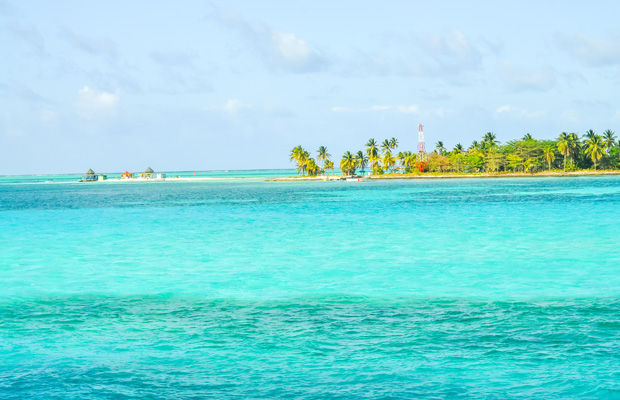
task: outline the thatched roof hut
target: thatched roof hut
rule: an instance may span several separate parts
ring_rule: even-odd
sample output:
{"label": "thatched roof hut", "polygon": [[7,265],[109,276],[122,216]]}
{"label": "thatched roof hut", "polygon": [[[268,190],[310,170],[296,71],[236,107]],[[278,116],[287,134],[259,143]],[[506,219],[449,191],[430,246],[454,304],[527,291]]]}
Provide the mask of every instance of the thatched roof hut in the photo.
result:
{"label": "thatched roof hut", "polygon": [[153,174],[154,172],[152,168],[148,167],[145,171],[144,174]]}
{"label": "thatched roof hut", "polygon": [[83,176],[82,174],[82,179],[79,181],[94,181],[98,180],[98,177],[92,169],[89,169]]}

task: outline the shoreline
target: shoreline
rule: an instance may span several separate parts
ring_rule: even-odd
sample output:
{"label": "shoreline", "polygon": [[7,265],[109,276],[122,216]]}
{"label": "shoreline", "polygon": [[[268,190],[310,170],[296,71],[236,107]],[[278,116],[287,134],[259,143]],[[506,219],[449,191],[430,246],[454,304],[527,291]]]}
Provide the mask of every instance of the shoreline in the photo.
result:
{"label": "shoreline", "polygon": [[458,179],[481,179],[504,178],[544,178],[563,177],[600,176],[620,175],[620,170],[586,171],[563,172],[558,171],[530,173],[519,172],[497,173],[421,173],[403,174],[397,173],[378,175],[357,175],[351,176],[335,175],[305,176],[251,176],[245,177],[241,176],[231,177],[169,177],[161,179],[146,179],[142,178],[126,179],[111,179],[83,182],[76,180],[64,180],[56,181],[52,179],[48,181],[28,182],[5,182],[0,177],[0,184],[62,184],[72,183],[81,184],[104,183],[119,183],[123,184],[138,183],[191,182],[204,182],[254,180],[254,181],[273,182],[316,181],[336,181],[357,180],[361,181],[380,180],[397,180]]}
{"label": "shoreline", "polygon": [[[405,174],[364,175],[357,175],[354,177],[361,177],[372,180],[415,179],[464,179],[487,178],[530,178],[563,177],[594,176],[616,175],[620,175],[620,170],[606,171],[573,171],[565,172],[549,171],[533,173],[516,172],[504,173],[427,173]],[[287,181],[318,181],[345,180],[354,176],[332,175],[321,175],[323,176],[303,177],[281,177],[265,180],[268,181],[276,181],[280,182]]]}

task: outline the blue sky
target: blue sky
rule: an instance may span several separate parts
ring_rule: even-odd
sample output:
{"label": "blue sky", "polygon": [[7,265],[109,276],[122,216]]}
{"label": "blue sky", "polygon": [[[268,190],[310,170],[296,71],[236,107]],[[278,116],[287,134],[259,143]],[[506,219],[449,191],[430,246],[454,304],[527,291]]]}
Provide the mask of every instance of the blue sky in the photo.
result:
{"label": "blue sky", "polygon": [[583,134],[587,129],[620,131],[620,30],[617,23],[620,3],[611,1],[418,2],[412,1],[361,2],[357,1],[196,1],[166,2],[0,1],[0,174],[62,173],[96,171],[144,170],[148,165],[157,170],[186,170],[287,168],[290,149],[299,144],[312,151],[325,144],[336,159],[346,150],[359,151],[368,139],[399,138],[401,150],[416,150],[418,123],[424,123],[428,149],[441,139],[449,149],[459,142],[466,146],[490,130],[503,142],[529,133],[538,138],[555,138],[562,130]]}

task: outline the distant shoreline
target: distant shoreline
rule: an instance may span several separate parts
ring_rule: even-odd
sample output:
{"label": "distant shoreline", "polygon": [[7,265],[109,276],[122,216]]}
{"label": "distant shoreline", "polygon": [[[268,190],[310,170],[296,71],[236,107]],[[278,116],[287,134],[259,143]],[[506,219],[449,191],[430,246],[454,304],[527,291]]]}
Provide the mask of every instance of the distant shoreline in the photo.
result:
{"label": "distant shoreline", "polygon": [[[575,171],[565,172],[549,171],[533,173],[516,172],[502,173],[425,173],[403,174],[365,175],[359,175],[359,177],[366,177],[372,180],[414,179],[457,179],[480,178],[500,178],[559,177],[593,176],[616,175],[620,175],[620,171],[615,170],[611,171]],[[353,177],[352,176],[330,175],[321,175],[323,176],[301,177],[280,177],[266,180],[269,181],[313,181],[340,180]]]}
{"label": "distant shoreline", "polygon": [[134,178],[128,179],[110,178],[103,180],[90,181],[68,180],[54,180],[53,175],[48,175],[49,179],[45,181],[6,182],[0,178],[0,184],[20,184],[24,183],[41,184],[73,183],[80,184],[105,183],[114,183],[129,184],[133,183],[196,182],[211,182],[237,180],[236,181],[250,180],[267,182],[324,181],[348,181],[391,180],[468,179],[511,178],[542,178],[565,177],[600,176],[620,175],[620,170],[613,170],[593,171],[585,170],[568,172],[556,171],[549,171],[533,173],[516,172],[488,173],[438,173],[434,172],[420,173],[396,173],[377,175],[347,175],[293,176],[236,176],[202,177],[190,176],[180,177],[172,176],[161,179],[151,178]]}

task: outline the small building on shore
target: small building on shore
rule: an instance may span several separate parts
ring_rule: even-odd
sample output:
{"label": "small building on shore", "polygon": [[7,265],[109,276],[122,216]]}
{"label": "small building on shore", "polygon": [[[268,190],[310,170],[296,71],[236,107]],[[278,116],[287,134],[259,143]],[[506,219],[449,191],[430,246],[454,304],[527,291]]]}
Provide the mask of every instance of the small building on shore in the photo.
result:
{"label": "small building on shore", "polygon": [[145,172],[138,174],[139,177],[145,179],[165,179],[166,175],[163,173],[155,173],[153,169],[149,166],[145,171]]}
{"label": "small building on shore", "polygon": [[152,168],[150,167],[148,167],[145,171],[145,172],[138,174],[141,178],[147,178],[145,179],[153,178],[154,176],[154,172]]}
{"label": "small building on shore", "polygon": [[98,175],[91,169],[89,169],[83,176],[82,174],[82,178],[80,181],[84,182],[97,181],[98,179]]}
{"label": "small building on shore", "polygon": [[127,171],[122,174],[121,175],[121,179],[133,179],[134,177],[134,173],[131,173]]}
{"label": "small building on shore", "polygon": [[89,182],[101,180],[106,180],[108,177],[104,174],[97,174],[91,169],[89,169],[82,177],[79,182]]}

